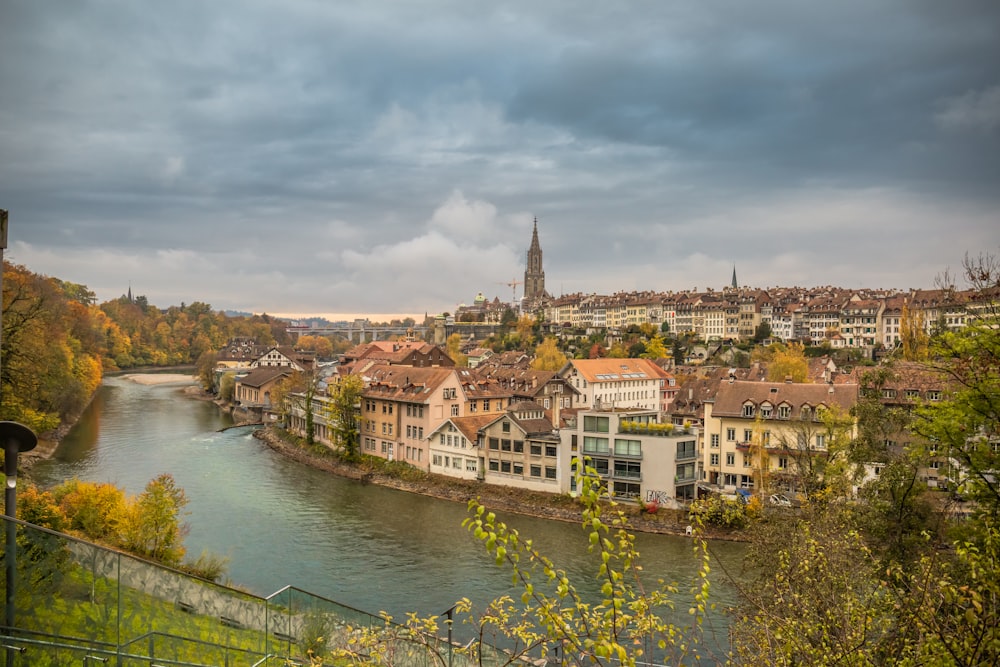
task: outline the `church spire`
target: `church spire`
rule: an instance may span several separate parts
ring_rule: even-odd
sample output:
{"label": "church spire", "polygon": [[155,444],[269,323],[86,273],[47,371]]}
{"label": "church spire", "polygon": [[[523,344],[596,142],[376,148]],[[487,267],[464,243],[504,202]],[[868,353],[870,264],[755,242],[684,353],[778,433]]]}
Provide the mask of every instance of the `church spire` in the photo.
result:
{"label": "church spire", "polygon": [[731,287],[734,289],[738,289],[738,286],[736,270],[735,265],[734,265],[731,283]]}
{"label": "church spire", "polygon": [[526,268],[524,276],[524,298],[530,300],[546,295],[544,282],[543,255],[538,238],[537,215],[534,220],[531,243],[527,252],[526,263]]}

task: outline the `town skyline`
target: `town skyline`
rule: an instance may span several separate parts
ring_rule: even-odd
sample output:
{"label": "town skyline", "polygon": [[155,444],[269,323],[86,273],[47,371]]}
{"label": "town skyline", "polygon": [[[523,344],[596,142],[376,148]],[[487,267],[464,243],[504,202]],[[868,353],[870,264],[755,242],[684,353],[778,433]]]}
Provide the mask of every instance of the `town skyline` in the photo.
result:
{"label": "town skyline", "polygon": [[279,6],[256,2],[170,3],[141,8],[120,0],[96,3],[57,1],[5,5],[0,23],[0,156],[0,207],[10,211],[9,261],[89,287],[103,300],[120,296],[128,284],[158,305],[201,300],[221,309],[276,312],[389,313],[449,311],[478,292],[510,299],[502,283],[521,278],[527,240],[537,217],[551,294],[723,287],[736,264],[742,284],[889,288],[930,287],[939,272],[959,267],[964,253],[1000,249],[1000,80],[992,63],[1000,61],[1000,7],[994,2],[935,3],[851,0],[819,6],[771,0],[603,5],[589,8],[519,0],[488,8],[441,0],[411,6],[374,2],[358,6],[292,0]]}

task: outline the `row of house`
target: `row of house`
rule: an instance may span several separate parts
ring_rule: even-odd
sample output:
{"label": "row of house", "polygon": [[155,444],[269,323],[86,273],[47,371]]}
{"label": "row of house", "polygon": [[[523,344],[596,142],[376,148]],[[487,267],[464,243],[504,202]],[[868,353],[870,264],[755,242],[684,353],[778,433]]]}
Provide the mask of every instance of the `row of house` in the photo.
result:
{"label": "row of house", "polygon": [[617,293],[611,296],[572,294],[545,301],[542,311],[547,321],[562,326],[589,330],[620,330],[633,326],[650,325],[677,333],[690,333],[702,340],[747,340],[755,336],[761,325],[767,324],[771,338],[819,343],[828,342],[835,348],[894,347],[900,343],[905,309],[929,332],[935,327],[960,328],[977,312],[971,292],[939,289],[902,292],[882,290],[847,290],[833,287],[803,288],[792,287],[764,289],[730,288],[720,291],[666,293],[648,292]]}
{"label": "row of house", "polygon": [[[615,496],[680,507],[698,496],[699,490],[726,491],[749,489],[801,490],[803,476],[814,457],[825,456],[833,438],[854,436],[854,419],[841,420],[840,433],[831,426],[829,415],[849,416],[860,395],[859,372],[840,369],[829,359],[811,359],[809,383],[768,382],[761,363],[747,369],[680,369],[670,374],[648,359],[573,359],[557,372],[530,370],[522,353],[501,355],[476,369],[456,367],[440,348],[417,341],[379,341],[350,349],[328,380],[353,372],[365,380],[359,407],[360,449],[365,454],[405,463],[438,475],[560,494],[576,492],[576,461],[584,457]],[[280,379],[309,370],[308,360],[285,348],[268,348],[238,372],[236,395],[243,408],[258,411],[264,420],[277,420],[282,411],[270,401],[270,393]],[[897,407],[942,399],[942,382],[906,365],[883,389],[882,401]],[[288,429],[304,435],[310,421],[317,441],[332,444],[326,396],[319,390],[311,402],[313,417],[307,420],[303,401],[296,402],[285,417]],[[937,483],[940,463],[931,461],[924,475],[930,485]]]}

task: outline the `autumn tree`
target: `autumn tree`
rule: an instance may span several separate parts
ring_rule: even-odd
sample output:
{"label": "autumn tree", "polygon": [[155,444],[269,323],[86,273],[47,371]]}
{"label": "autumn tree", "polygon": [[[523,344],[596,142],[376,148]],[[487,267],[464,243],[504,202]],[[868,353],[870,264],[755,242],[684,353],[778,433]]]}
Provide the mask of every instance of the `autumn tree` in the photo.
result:
{"label": "autumn tree", "polygon": [[457,333],[453,333],[446,339],[446,354],[455,362],[456,366],[465,367],[468,365],[468,356],[461,352],[462,340],[461,335]]}
{"label": "autumn tree", "polygon": [[54,488],[52,492],[53,498],[68,521],[69,528],[79,532],[91,540],[117,542],[119,533],[128,512],[128,504],[125,494],[120,488],[108,483],[86,482],[74,479],[63,483]]}
{"label": "autumn tree", "polygon": [[183,537],[187,528],[180,520],[188,501],[183,489],[177,486],[173,477],[168,474],[161,474],[147,484],[144,490],[129,506],[121,530],[121,539],[123,547],[134,553],[146,556],[168,565],[179,565],[184,557]]}
{"label": "autumn tree", "polygon": [[668,355],[663,336],[659,335],[653,335],[649,340],[645,347],[645,350],[641,357],[653,360],[666,358]]}
{"label": "autumn tree", "polygon": [[769,382],[783,382],[789,379],[795,383],[802,383],[808,380],[808,363],[805,357],[804,346],[798,343],[790,343],[786,345],[776,344],[771,346],[770,358],[767,364],[767,374]]}
{"label": "autumn tree", "polygon": [[928,351],[929,337],[926,330],[925,316],[922,310],[911,307],[909,303],[903,304],[900,320],[900,339],[902,346],[902,354],[904,359],[910,361],[921,361],[927,359]]}
{"label": "autumn tree", "polygon": [[[677,583],[644,580],[634,534],[629,529],[625,513],[614,503],[606,504],[601,497],[606,494],[595,469],[580,464],[577,478],[581,508],[582,538],[588,540],[600,589],[595,600],[584,594],[570,574],[537,549],[534,542],[500,520],[476,500],[469,501],[470,517],[463,522],[475,539],[481,542],[490,559],[510,573],[515,589],[477,609],[467,597],[456,602],[453,614],[471,629],[473,636],[467,643],[446,649],[442,643],[427,639],[440,631],[441,618],[410,615],[400,623],[347,625],[346,632],[350,641],[331,650],[337,664],[372,665],[449,664],[447,651],[464,664],[495,665],[499,667],[528,664],[556,664],[583,667],[634,667],[641,663],[684,665],[713,659],[702,646],[703,622],[710,608],[706,544],[696,539],[692,554],[701,564],[691,588],[690,600],[682,606],[689,610],[690,623],[684,626],[666,619],[663,614],[674,606],[679,588]],[[720,662],[723,656],[714,656],[714,663]]]}
{"label": "autumn tree", "polygon": [[360,430],[358,422],[361,396],[364,389],[363,379],[358,375],[347,375],[341,377],[334,383],[329,385],[328,392],[330,399],[327,416],[331,429],[333,443],[347,460],[356,460],[360,454]]}
{"label": "autumn tree", "polygon": [[534,358],[531,363],[531,368],[537,370],[559,371],[567,362],[567,358],[559,348],[555,337],[549,336],[540,343],[535,350]]}

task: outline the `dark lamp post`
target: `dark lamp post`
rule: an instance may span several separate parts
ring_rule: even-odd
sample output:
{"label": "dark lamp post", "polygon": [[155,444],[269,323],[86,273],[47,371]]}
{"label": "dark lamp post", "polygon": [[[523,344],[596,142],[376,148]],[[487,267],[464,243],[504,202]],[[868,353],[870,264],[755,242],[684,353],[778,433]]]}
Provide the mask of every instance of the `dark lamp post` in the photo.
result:
{"label": "dark lamp post", "polygon": [[6,549],[5,553],[6,571],[6,608],[5,623],[9,633],[13,630],[15,623],[15,610],[14,599],[16,584],[16,524],[13,520],[16,515],[16,490],[18,457],[20,453],[32,450],[37,444],[37,437],[31,429],[19,423],[10,421],[0,421],[0,441],[3,445],[5,455],[4,468],[6,479],[4,514],[9,518],[6,522]]}

